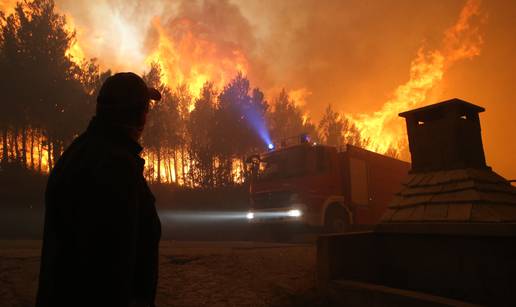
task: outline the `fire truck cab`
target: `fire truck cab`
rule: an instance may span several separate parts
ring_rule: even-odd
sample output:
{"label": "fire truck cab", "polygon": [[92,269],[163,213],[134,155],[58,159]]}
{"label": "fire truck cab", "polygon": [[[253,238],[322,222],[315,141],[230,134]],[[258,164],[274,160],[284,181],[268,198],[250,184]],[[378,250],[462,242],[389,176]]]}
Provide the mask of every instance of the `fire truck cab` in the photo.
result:
{"label": "fire truck cab", "polygon": [[410,164],[399,160],[350,145],[338,149],[334,147],[303,142],[298,144],[273,150],[260,155],[256,167],[257,171],[250,184],[250,197],[251,209],[246,216],[251,223],[294,223],[325,228],[328,232],[342,232],[358,226],[368,227],[378,222],[395,192],[400,190],[400,186],[410,169]]}

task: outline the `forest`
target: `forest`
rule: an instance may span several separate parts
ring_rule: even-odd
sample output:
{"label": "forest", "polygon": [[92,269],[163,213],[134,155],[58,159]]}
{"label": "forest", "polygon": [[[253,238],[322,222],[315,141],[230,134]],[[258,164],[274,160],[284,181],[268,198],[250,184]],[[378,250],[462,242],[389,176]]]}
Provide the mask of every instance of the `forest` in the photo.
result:
{"label": "forest", "polygon": [[[309,134],[313,142],[335,146],[340,146],[347,143],[362,147],[366,145],[357,128],[329,104],[319,122],[309,119],[305,110],[300,106],[283,90],[275,97],[266,97],[263,91],[253,86],[245,74],[239,73],[222,88],[216,88],[212,82],[205,83],[200,93],[190,93],[186,84],[170,88],[163,80],[159,63],[152,63],[145,72],[139,72],[149,85],[158,88],[164,98],[158,102],[152,102],[143,136],[141,142],[145,149],[142,156],[146,159],[145,177],[152,183],[162,183],[197,188],[208,188],[232,186],[244,183],[248,178],[245,165],[246,157],[267,150],[267,143],[261,138],[257,126],[263,126],[272,140],[276,141],[304,133]],[[48,173],[64,150],[74,138],[84,131],[95,112],[96,96],[102,82],[114,72],[108,68],[100,67],[96,59],[77,61],[68,52],[76,39],[76,32],[68,27],[65,16],[58,13],[52,0],[35,0],[18,3],[13,14],[0,13],[0,91],[3,96],[0,100],[1,160],[1,169],[19,169],[41,174]]]}

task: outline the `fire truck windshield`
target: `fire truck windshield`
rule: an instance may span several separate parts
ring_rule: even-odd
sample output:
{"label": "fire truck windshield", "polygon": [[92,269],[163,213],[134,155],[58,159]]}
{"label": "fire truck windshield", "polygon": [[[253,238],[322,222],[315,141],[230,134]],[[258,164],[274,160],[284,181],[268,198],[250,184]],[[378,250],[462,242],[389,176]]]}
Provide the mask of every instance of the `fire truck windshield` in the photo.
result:
{"label": "fire truck windshield", "polygon": [[258,178],[260,180],[266,180],[284,178],[302,176],[315,171],[316,158],[315,153],[312,147],[299,146],[269,153],[261,159]]}

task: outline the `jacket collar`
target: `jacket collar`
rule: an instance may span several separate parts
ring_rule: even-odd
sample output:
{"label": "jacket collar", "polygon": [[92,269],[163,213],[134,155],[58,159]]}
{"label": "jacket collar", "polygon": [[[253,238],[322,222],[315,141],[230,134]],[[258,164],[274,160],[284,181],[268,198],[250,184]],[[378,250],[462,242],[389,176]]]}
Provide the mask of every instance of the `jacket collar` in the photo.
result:
{"label": "jacket collar", "polygon": [[112,124],[98,117],[94,116],[91,120],[87,129],[87,132],[93,135],[95,135],[127,148],[130,152],[136,155],[139,155],[143,149],[141,145],[128,136],[127,132],[126,132],[120,127]]}

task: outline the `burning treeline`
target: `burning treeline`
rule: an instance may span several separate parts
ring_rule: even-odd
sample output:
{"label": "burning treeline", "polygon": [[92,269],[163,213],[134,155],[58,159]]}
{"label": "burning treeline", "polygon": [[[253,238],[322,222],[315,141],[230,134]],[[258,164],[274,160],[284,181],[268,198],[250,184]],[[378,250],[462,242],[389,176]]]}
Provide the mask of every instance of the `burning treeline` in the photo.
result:
{"label": "burning treeline", "polygon": [[[236,44],[221,38],[204,24],[196,22],[193,16],[216,10],[216,2],[205,0],[203,9],[196,11],[189,7],[183,8],[187,13],[165,20],[157,16],[151,18],[145,41],[146,48],[128,60],[141,61],[141,66],[130,63],[123,67],[115,60],[113,66],[99,65],[104,60],[86,60],[88,42],[80,40],[83,36],[74,33],[73,16],[64,16],[51,0],[37,0],[15,6],[9,2],[2,3],[2,9],[6,11],[1,23],[0,52],[1,85],[4,96],[0,121],[2,133],[2,168],[13,165],[41,172],[49,171],[62,151],[85,127],[94,110],[96,92],[102,82],[111,72],[110,67],[116,70],[141,69],[147,82],[161,89],[165,98],[152,106],[143,141],[146,148],[146,176],[152,181],[169,182],[195,187],[225,186],[244,181],[246,177],[244,161],[249,154],[265,150],[266,144],[259,126],[263,126],[275,140],[306,132],[317,142],[338,146],[349,143],[396,156],[404,155],[402,126],[394,120],[399,112],[424,103],[429,92],[443,77],[444,72],[456,61],[478,55],[482,41],[478,28],[472,25],[472,19],[480,16],[479,1],[467,1],[456,24],[445,32],[441,49],[429,51],[421,48],[411,66],[409,82],[398,87],[382,109],[373,114],[341,115],[328,105],[320,121],[316,123],[309,118],[309,106],[301,103],[311,91],[305,87],[275,94],[252,87],[246,75],[257,68],[249,50],[252,43]],[[123,44],[118,47],[124,50],[128,47]],[[266,124],[257,125],[256,121]]]}

